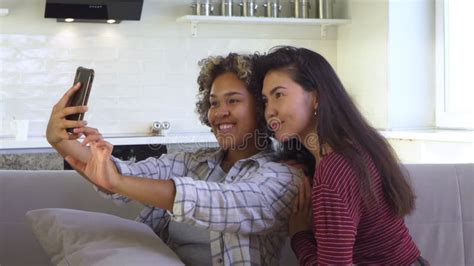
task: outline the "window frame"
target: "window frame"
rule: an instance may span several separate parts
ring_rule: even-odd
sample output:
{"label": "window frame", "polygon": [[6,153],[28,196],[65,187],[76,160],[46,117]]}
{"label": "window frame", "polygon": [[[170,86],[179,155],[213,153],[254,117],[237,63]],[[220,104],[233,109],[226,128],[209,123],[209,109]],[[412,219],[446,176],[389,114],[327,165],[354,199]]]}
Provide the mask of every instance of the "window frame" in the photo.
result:
{"label": "window frame", "polygon": [[446,63],[449,47],[445,40],[445,25],[450,22],[445,20],[449,6],[448,5],[449,0],[436,0],[435,13],[435,57],[436,79],[435,83],[436,89],[436,106],[435,115],[437,128],[458,129],[467,129],[474,130],[474,118],[471,113],[467,112],[460,113],[453,112],[448,110],[448,95],[447,90],[449,90],[447,83],[446,68],[449,67]]}

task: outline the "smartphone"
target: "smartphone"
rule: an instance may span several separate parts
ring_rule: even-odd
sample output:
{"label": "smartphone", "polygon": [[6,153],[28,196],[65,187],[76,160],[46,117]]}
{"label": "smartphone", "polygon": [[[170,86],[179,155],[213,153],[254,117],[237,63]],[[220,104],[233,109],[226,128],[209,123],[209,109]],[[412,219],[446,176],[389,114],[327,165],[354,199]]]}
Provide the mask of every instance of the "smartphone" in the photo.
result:
{"label": "smartphone", "polygon": [[[81,83],[81,87],[75,92],[68,102],[67,107],[74,106],[80,106],[87,105],[88,100],[92,85],[94,77],[94,70],[82,67],[77,67],[76,74],[74,80],[73,86],[79,82]],[[66,120],[70,120],[79,121],[84,119],[84,113],[77,113],[66,116]],[[68,128],[67,131],[71,133],[73,132],[73,128]]]}

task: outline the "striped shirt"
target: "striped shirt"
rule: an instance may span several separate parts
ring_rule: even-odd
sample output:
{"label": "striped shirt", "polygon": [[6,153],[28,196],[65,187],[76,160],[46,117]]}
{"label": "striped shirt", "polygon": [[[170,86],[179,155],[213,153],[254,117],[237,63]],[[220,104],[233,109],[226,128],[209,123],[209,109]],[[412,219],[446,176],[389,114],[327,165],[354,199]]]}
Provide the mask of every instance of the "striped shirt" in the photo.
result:
{"label": "striped shirt", "polygon": [[[170,219],[209,230],[212,261],[212,265],[277,265],[285,238],[288,234],[288,221],[291,211],[291,203],[298,191],[298,186],[303,175],[301,171],[280,163],[275,163],[272,153],[264,151],[246,159],[240,160],[233,165],[222,182],[212,182],[206,181],[223,159],[224,153],[221,149],[203,149],[193,153],[164,154],[159,159],[151,158],[135,163],[122,161],[112,158],[122,175],[158,179],[172,179],[177,189],[172,213],[152,206],[146,206],[136,220],[149,225],[166,243],[168,239],[168,226]],[[119,203],[131,201],[130,199],[118,194],[109,195],[101,194]]]}
{"label": "striped shirt", "polygon": [[299,232],[292,237],[292,247],[298,259],[300,265],[331,264],[377,264],[408,265],[412,263],[420,256],[420,252],[410,236],[403,219],[396,217],[385,200],[382,188],[381,178],[373,162],[366,153],[364,159],[368,166],[369,172],[372,177],[372,182],[375,196],[379,201],[378,205],[373,199],[368,204],[375,204],[377,207],[366,208],[359,190],[359,178],[349,163],[340,153],[332,152],[322,159],[316,171],[313,182],[312,194],[313,218],[313,226],[312,231]]}

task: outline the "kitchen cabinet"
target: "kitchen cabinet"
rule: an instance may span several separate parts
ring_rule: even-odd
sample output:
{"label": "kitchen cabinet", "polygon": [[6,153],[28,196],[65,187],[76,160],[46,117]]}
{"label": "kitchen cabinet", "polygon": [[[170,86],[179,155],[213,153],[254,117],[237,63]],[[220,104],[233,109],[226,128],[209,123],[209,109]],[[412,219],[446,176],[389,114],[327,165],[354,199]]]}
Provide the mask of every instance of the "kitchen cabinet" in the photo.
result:
{"label": "kitchen cabinet", "polygon": [[280,17],[276,18],[268,17],[241,17],[231,16],[233,17],[225,16],[206,16],[186,15],[176,19],[177,23],[190,23],[191,27],[191,35],[195,38],[198,34],[198,24],[232,24],[277,25],[293,25],[297,26],[308,25],[320,26],[321,36],[324,40],[326,36],[328,26],[336,26],[346,24],[351,21],[347,19],[324,19],[302,18],[294,18]]}

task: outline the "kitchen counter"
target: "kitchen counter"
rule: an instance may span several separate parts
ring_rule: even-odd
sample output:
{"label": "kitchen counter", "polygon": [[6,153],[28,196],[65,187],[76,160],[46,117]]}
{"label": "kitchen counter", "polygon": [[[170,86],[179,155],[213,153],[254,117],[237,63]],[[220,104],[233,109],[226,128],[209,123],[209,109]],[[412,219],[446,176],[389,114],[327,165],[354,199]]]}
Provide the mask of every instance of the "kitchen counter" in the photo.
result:
{"label": "kitchen counter", "polygon": [[[155,136],[140,134],[133,135],[127,134],[110,134],[103,137],[114,145],[138,145],[142,144],[146,145],[163,144],[181,144],[204,143],[216,143],[215,136],[211,133],[180,133],[178,134],[168,134],[165,136]],[[438,141],[461,142],[473,142],[474,138],[473,131],[436,130],[420,130],[418,131],[380,131],[381,134],[388,139],[423,140]],[[6,150],[29,149],[50,149],[51,147],[44,137],[32,137],[25,141],[18,141],[13,138],[0,138],[0,153]]]}
{"label": "kitchen counter", "polygon": [[[181,133],[179,134],[168,134],[165,136],[155,136],[139,134],[135,135],[113,134],[103,136],[105,139],[114,145],[136,145],[179,144],[208,143],[212,143],[216,142],[215,136],[211,133]],[[45,137],[33,137],[23,141],[19,141],[14,138],[4,138],[0,139],[0,153],[10,153],[14,151],[18,152],[22,151],[41,150],[45,150],[52,149]]]}

